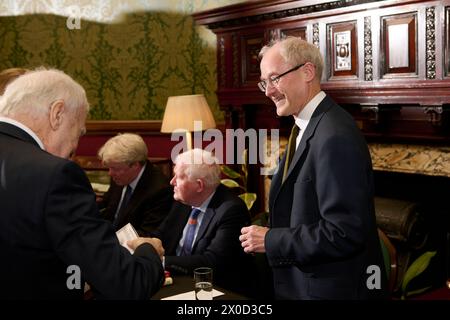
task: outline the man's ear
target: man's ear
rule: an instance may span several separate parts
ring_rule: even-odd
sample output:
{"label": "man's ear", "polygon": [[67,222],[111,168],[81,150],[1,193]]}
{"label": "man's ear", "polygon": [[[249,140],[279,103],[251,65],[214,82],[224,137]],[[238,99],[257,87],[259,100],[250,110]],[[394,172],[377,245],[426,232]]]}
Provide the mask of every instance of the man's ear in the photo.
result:
{"label": "man's ear", "polygon": [[307,62],[309,63],[306,63],[304,67],[303,67],[305,75],[306,81],[308,81],[309,82],[314,80],[315,79],[316,71],[315,66],[311,63]]}
{"label": "man's ear", "polygon": [[62,124],[63,116],[65,109],[65,105],[63,100],[58,100],[54,102],[53,102],[49,110],[49,119],[51,128],[56,131],[61,125]]}
{"label": "man's ear", "polygon": [[196,180],[197,186],[197,192],[200,193],[204,191],[205,187],[204,181],[202,179],[198,179]]}

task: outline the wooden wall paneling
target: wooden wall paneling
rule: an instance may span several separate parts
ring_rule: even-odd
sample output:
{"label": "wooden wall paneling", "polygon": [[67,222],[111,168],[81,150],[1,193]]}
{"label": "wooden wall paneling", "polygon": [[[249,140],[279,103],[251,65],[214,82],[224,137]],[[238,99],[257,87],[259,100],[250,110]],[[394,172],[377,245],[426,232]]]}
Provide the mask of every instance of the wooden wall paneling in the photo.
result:
{"label": "wooden wall paneling", "polygon": [[354,79],[358,79],[358,51],[357,28],[357,24],[356,20],[350,21],[327,24],[327,49],[329,61],[329,80],[333,80],[341,78]]}
{"label": "wooden wall paneling", "polygon": [[281,25],[280,30],[280,37],[282,37],[282,38],[290,36],[299,37],[305,40],[308,40],[306,35],[307,27],[305,26],[300,26],[284,28]]}
{"label": "wooden wall paneling", "polygon": [[443,54],[444,58],[444,77],[450,77],[450,6],[446,6],[445,8],[444,6],[444,23],[442,24],[444,27],[443,37],[444,45],[444,50]]}
{"label": "wooden wall paneling", "polygon": [[[280,128],[280,138],[285,139],[289,134],[288,129],[292,124],[292,119],[276,116],[272,103],[256,86],[259,76],[259,62],[256,57],[262,45],[273,39],[288,35],[302,36],[319,48],[325,59],[322,88],[353,115],[366,137],[374,142],[413,142],[421,144],[448,145],[450,138],[449,116],[450,112],[450,0],[399,0],[369,1],[362,0],[310,1],[297,1],[291,0],[265,1],[253,1],[194,14],[194,18],[197,23],[208,26],[215,34],[226,39],[217,43],[224,46],[225,58],[218,56],[218,62],[225,60],[227,75],[232,74],[230,82],[223,86],[220,81],[217,93],[220,105],[226,114],[226,128],[246,130],[252,128]],[[250,173],[256,184],[251,190],[261,190],[259,169],[251,167]],[[259,200],[255,207],[256,212],[263,207]],[[343,36],[344,42],[336,39],[340,32]],[[337,65],[341,57],[347,64]]]}
{"label": "wooden wall paneling", "polygon": [[240,40],[240,36],[238,33],[234,32],[231,37],[231,43],[232,51],[231,55],[232,59],[232,69],[231,67],[232,73],[232,87],[237,88],[241,86],[241,82],[243,77],[241,73],[243,65],[241,53],[242,44]]}
{"label": "wooden wall paneling", "polygon": [[399,14],[386,16],[382,16],[381,31],[381,44],[382,48],[381,52],[382,62],[382,77],[385,78],[414,77],[418,77],[417,60],[417,11],[411,13]]}
{"label": "wooden wall paneling", "polygon": [[256,84],[259,80],[260,74],[259,60],[258,56],[261,48],[266,42],[264,33],[259,30],[255,32],[240,32],[240,43],[241,47],[238,53],[240,60],[242,64],[242,86],[256,86]]}
{"label": "wooden wall paneling", "polygon": [[226,57],[227,57],[225,52],[226,48],[226,35],[220,34],[221,35],[217,35],[217,82],[219,87],[226,87],[227,85],[227,78]]}

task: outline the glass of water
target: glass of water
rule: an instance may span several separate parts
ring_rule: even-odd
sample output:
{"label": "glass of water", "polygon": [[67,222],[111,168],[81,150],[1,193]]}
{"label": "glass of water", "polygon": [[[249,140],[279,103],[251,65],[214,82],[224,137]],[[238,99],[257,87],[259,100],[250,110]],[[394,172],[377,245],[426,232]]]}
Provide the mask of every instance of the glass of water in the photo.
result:
{"label": "glass of water", "polygon": [[213,287],[213,269],[206,267],[195,268],[194,272],[195,294],[196,300],[213,300],[213,295],[212,291]]}

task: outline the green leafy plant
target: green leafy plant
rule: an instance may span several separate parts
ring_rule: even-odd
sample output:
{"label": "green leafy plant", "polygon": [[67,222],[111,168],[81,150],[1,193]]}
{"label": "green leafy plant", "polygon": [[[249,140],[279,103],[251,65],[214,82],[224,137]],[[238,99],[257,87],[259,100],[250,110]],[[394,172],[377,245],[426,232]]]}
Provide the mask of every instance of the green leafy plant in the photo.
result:
{"label": "green leafy plant", "polygon": [[251,209],[257,198],[256,193],[249,193],[247,188],[248,176],[248,151],[249,150],[245,149],[242,155],[243,159],[241,167],[240,173],[232,169],[228,166],[224,165],[221,166],[221,170],[224,175],[229,177],[221,180],[221,183],[230,188],[240,188],[243,192],[239,196],[245,203],[249,211]]}
{"label": "green leafy plant", "polygon": [[431,288],[431,286],[411,291],[407,291],[408,286],[412,280],[426,270],[429,265],[431,260],[435,255],[437,251],[429,251],[424,253],[415,260],[408,268],[402,281],[401,291],[402,291],[401,299],[403,300],[410,296],[422,293]]}

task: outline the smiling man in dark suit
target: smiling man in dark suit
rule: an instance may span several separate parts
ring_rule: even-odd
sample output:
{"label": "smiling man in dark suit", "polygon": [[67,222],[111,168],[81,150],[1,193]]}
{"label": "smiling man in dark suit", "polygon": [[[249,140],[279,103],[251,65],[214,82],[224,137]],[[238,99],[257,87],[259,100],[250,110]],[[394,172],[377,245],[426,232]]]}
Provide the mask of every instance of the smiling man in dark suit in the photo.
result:
{"label": "smiling man in dark suit", "polygon": [[[150,240],[136,248],[134,255],[120,245],[111,224],[100,217],[95,200],[95,195],[83,170],[73,162],[68,159],[77,147],[79,138],[85,131],[85,122],[89,107],[84,89],[63,71],[40,69],[24,74],[9,84],[0,99],[0,279],[1,286],[0,299],[81,299],[83,295],[83,280],[90,284],[97,299],[147,299],[159,288],[163,280],[163,272],[161,261],[163,250],[158,241]],[[136,247],[137,243],[131,243],[132,248]]]}
{"label": "smiling man in dark suit", "polygon": [[[250,226],[242,230],[241,241],[245,252],[265,252],[273,271],[275,296],[279,299],[364,299],[385,297],[386,280],[374,212],[372,171],[371,158],[365,141],[351,116],[321,90],[320,82],[323,68],[323,61],[318,47],[299,38],[289,37],[270,44],[261,50],[261,80],[258,87],[275,103],[277,116],[292,116],[295,122],[285,155],[279,164],[272,180],[269,199],[270,227]],[[368,272],[373,266],[379,271],[373,276]]]}
{"label": "smiling man in dark suit", "polygon": [[173,202],[172,191],[169,180],[158,167],[152,165],[148,159],[148,149],[146,143],[138,134],[124,133],[109,139],[100,149],[98,154],[103,163],[109,170],[109,174],[112,179],[110,187],[99,204],[103,216],[113,222],[116,231],[128,223],[132,224],[140,236],[145,236],[156,230],[167,214]]}

